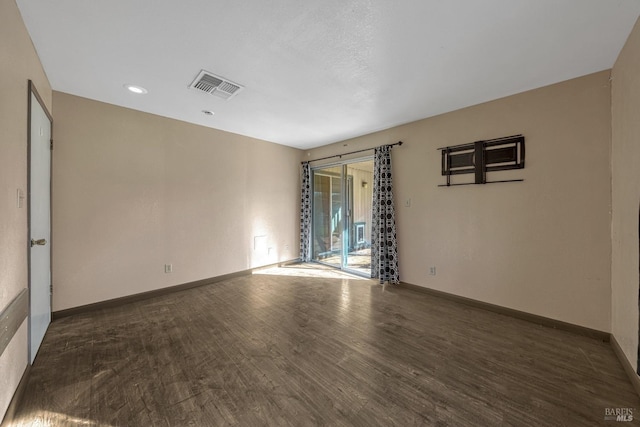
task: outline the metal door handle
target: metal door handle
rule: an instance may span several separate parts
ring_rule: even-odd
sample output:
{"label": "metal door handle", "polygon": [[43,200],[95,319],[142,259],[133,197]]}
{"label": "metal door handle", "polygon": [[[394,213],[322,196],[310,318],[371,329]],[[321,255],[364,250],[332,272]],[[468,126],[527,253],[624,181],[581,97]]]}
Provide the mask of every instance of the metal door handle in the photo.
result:
{"label": "metal door handle", "polygon": [[36,245],[46,245],[46,239],[42,238],[44,239],[37,239],[39,240],[31,239],[31,247],[35,246]]}

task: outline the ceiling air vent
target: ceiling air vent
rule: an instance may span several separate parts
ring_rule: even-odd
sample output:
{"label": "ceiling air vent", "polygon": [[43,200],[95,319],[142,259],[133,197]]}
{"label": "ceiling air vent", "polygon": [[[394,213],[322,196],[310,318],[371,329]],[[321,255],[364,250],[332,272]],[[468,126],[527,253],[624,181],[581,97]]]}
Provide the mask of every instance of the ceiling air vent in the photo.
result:
{"label": "ceiling air vent", "polygon": [[189,87],[201,91],[220,97],[227,100],[234,96],[244,88],[243,86],[232,82],[222,77],[213,74],[202,69],[201,71]]}

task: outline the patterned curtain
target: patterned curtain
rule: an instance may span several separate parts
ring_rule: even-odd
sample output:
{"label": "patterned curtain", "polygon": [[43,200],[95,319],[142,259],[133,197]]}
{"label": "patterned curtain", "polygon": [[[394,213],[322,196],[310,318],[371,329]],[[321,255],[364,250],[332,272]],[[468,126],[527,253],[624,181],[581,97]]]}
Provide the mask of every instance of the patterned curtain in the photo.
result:
{"label": "patterned curtain", "polygon": [[308,162],[302,163],[301,198],[300,225],[300,261],[305,262],[310,261],[311,225],[311,211],[310,178],[310,167]]}
{"label": "patterned curtain", "polygon": [[379,278],[380,283],[388,282],[392,284],[399,284],[399,278],[395,218],[392,185],[391,152],[391,145],[375,148],[374,159],[373,200],[372,227],[371,278]]}

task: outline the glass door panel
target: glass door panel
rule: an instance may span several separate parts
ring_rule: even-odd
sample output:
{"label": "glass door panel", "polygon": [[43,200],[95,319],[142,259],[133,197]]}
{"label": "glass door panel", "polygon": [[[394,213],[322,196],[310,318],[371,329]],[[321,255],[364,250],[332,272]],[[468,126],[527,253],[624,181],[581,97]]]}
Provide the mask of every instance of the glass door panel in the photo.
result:
{"label": "glass door panel", "polygon": [[367,160],[361,162],[346,164],[348,202],[349,212],[346,230],[348,236],[347,249],[345,256],[345,268],[369,276],[371,269],[371,229],[372,207],[373,160]]}
{"label": "glass door panel", "polygon": [[343,208],[342,175],[342,165],[328,168],[313,170],[313,189],[314,193],[313,204],[313,259],[342,268],[344,215]]}

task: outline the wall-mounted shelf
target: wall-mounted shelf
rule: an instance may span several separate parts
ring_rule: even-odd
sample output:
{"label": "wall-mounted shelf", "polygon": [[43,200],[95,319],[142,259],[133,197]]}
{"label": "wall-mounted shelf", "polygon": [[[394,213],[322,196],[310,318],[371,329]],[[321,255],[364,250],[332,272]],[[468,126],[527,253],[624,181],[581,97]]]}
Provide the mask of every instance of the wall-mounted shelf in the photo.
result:
{"label": "wall-mounted shelf", "polygon": [[[449,186],[524,181],[521,179],[487,181],[486,174],[490,172],[524,168],[525,152],[525,139],[523,135],[515,135],[506,137],[441,148],[442,166],[442,175],[446,177],[446,183],[439,186]],[[474,182],[460,183],[451,183],[451,175],[474,174],[475,178]]]}

